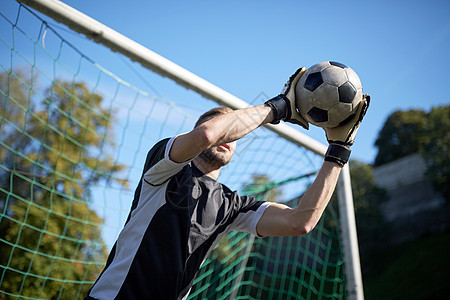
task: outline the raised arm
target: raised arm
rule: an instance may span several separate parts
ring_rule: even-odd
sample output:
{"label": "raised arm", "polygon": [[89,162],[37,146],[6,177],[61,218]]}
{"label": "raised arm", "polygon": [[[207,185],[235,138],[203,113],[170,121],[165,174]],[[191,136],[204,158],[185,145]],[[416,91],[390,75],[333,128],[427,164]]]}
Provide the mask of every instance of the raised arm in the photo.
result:
{"label": "raised arm", "polygon": [[283,204],[271,204],[266,210],[257,225],[257,231],[260,236],[271,236],[302,235],[311,231],[316,225],[323,213],[330,200],[336,185],[341,170],[344,164],[348,161],[350,153],[350,147],[353,143],[356,133],[370,103],[370,96],[366,94],[354,118],[344,125],[334,128],[325,128],[327,138],[329,145],[323,165],[312,185],[311,185],[302,198],[298,206],[294,210]]}
{"label": "raised arm", "polygon": [[300,125],[307,129],[308,127],[308,122],[302,118],[295,108],[295,85],[306,70],[305,68],[300,68],[292,75],[286,83],[281,93],[277,96],[269,100],[263,105],[236,110],[225,114],[220,114],[207,121],[188,133],[178,136],[173,143],[169,156],[174,162],[183,162],[195,157],[204,150],[216,146],[235,141],[264,124],[269,123],[277,124],[282,120]]}
{"label": "raised arm", "polygon": [[187,133],[180,135],[175,139],[170,152],[170,159],[176,162],[183,162],[196,156],[203,151],[211,147],[232,142],[239,139],[260,126],[273,120],[273,116],[272,109],[266,105],[261,105],[237,110],[215,116],[209,120]]}

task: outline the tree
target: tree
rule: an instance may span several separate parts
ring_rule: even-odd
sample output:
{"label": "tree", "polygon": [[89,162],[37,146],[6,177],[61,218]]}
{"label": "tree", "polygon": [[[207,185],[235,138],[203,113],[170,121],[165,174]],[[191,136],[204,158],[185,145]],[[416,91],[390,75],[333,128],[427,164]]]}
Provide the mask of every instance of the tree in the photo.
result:
{"label": "tree", "polygon": [[59,295],[62,299],[76,299],[80,294],[85,294],[89,286],[85,283],[94,282],[101,269],[107,254],[105,246],[100,236],[100,231],[99,227],[102,223],[102,219],[83,202],[69,201],[63,197],[53,196],[53,200],[50,196],[28,202],[24,201],[19,201],[9,206],[9,219],[2,222],[2,237],[8,242],[0,245],[0,258],[2,266],[7,266],[3,271],[4,275],[1,287],[2,291],[27,297],[37,297],[41,299],[53,299]]}
{"label": "tree", "polygon": [[55,80],[52,85],[42,92],[45,97],[35,98],[34,91],[38,90],[35,77],[26,75],[26,69],[0,73],[0,103],[1,107],[0,134],[3,147],[0,148],[1,167],[0,172],[0,181],[5,188],[0,189],[0,260],[1,292],[30,297],[75,299],[77,295],[84,294],[91,285],[85,284],[93,281],[98,275],[106,258],[106,248],[100,234],[101,218],[89,206],[91,199],[90,186],[103,180],[109,181],[113,180],[124,186],[126,181],[115,177],[125,167],[115,162],[109,153],[114,147],[111,137],[113,112],[102,107],[102,96],[89,91],[84,83]]}
{"label": "tree", "polygon": [[263,197],[264,201],[272,202],[276,202],[276,200],[282,198],[282,190],[280,190],[274,182],[272,182],[268,176],[259,174],[252,175],[252,183],[242,186],[243,194],[249,195],[253,195],[256,197]]}
{"label": "tree", "polygon": [[375,142],[375,146],[379,149],[373,165],[377,166],[382,165],[400,158],[420,151],[424,136],[423,130],[427,122],[426,113],[421,110],[411,110],[407,111],[396,111],[390,115],[384,124]]}
{"label": "tree", "polygon": [[426,172],[426,176],[434,185],[437,190],[441,192],[446,199],[450,201],[450,166],[450,153],[449,149],[450,141],[450,106],[442,106],[433,108],[427,113],[421,110],[397,111],[389,116],[379,134],[375,144],[378,148],[378,152],[374,164],[376,166],[390,162],[413,153],[420,153],[425,160],[427,168]]}
{"label": "tree", "polygon": [[[17,161],[20,160],[19,154],[15,149],[28,149],[30,145],[30,140],[24,135],[17,133],[23,131],[28,127],[27,120],[30,115],[30,111],[34,110],[35,104],[28,100],[34,96],[34,90],[30,87],[37,82],[37,76],[33,74],[28,69],[20,69],[13,72],[0,72],[0,161],[2,165],[0,169],[0,187],[5,187],[9,186],[11,181],[20,179],[9,176],[8,170],[14,169]],[[6,197],[0,197],[0,210],[4,210]],[[12,189],[13,194],[21,195],[22,189]]]}
{"label": "tree", "polygon": [[431,181],[437,190],[440,191],[447,201],[447,203],[450,203],[450,125],[450,106],[440,106],[432,109],[427,116],[427,122],[425,126],[425,133],[422,146],[421,153],[425,160],[427,167],[426,174],[427,178]]}

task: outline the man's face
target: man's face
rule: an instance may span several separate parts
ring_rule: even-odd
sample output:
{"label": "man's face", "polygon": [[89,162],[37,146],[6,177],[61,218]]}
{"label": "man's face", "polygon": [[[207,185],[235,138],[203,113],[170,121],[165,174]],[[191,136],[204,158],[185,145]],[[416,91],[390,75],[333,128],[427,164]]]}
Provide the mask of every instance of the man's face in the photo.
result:
{"label": "man's face", "polygon": [[210,163],[213,164],[217,165],[219,167],[226,166],[224,165],[228,164],[232,157],[236,148],[236,142],[230,142],[232,143],[228,143],[213,147],[203,151],[200,155],[201,157]]}

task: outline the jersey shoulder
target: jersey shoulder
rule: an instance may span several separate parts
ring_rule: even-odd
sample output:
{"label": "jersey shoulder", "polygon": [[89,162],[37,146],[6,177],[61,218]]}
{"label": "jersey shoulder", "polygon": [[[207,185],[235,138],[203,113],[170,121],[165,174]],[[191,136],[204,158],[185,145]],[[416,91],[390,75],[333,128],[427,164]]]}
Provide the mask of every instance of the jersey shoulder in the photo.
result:
{"label": "jersey shoulder", "polygon": [[158,142],[149,150],[144,167],[144,173],[146,172],[159,161],[163,159],[165,154],[166,147],[170,139],[169,137]]}

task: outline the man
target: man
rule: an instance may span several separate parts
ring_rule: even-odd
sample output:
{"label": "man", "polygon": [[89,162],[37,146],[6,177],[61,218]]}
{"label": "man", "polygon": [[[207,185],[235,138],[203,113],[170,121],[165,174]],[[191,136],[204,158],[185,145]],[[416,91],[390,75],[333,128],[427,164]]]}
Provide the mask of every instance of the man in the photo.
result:
{"label": "man", "polygon": [[233,230],[248,232],[261,237],[274,236],[303,235],[311,231],[317,223],[328,203],[334,190],[342,167],[348,160],[354,137],[369,104],[370,96],[365,96],[354,118],[341,127],[325,130],[330,144],[323,165],[314,182],[304,195],[298,207],[293,209],[281,204],[256,201],[253,197],[241,197],[217,181],[221,168],[229,162],[236,148],[236,141],[260,126],[270,122],[275,124],[283,120],[308,128],[308,124],[298,113],[295,107],[294,86],[307,69],[301,68],[290,78],[281,94],[262,105],[233,111],[224,107],[211,110],[201,116],[192,131],[159,142],[149,151],[141,180],[137,188],[128,219],[111,252],[104,270],[85,299],[183,299],[187,297],[196,273],[208,254],[225,234]]}

